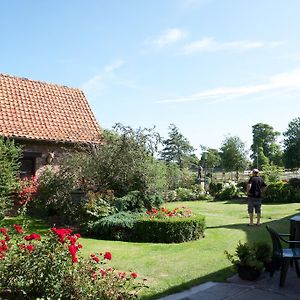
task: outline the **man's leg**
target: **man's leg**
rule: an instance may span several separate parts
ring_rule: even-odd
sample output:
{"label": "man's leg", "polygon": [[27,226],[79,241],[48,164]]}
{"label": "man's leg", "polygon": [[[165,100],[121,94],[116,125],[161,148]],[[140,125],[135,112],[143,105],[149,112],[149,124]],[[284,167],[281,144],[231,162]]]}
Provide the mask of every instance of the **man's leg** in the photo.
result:
{"label": "man's leg", "polygon": [[261,213],[261,199],[260,199],[256,201],[255,206],[255,212],[257,215],[257,221],[256,225],[260,225]]}
{"label": "man's leg", "polygon": [[252,226],[253,224],[253,211],[254,209],[253,202],[250,197],[249,199],[248,197],[248,205],[249,221],[249,225]]}
{"label": "man's leg", "polygon": [[260,225],[260,220],[261,214],[259,213],[257,213],[257,223],[255,224]]}
{"label": "man's leg", "polygon": [[249,213],[249,218],[250,220],[249,225],[253,225],[253,213]]}

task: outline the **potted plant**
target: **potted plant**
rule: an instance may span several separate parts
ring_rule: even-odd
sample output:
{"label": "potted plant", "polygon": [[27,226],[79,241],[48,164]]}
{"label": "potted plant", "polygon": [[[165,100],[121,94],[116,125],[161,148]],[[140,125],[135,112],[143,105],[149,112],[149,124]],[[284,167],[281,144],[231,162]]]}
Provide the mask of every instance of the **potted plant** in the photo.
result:
{"label": "potted plant", "polygon": [[272,247],[268,243],[261,241],[259,242],[255,242],[253,245],[255,253],[258,260],[263,262],[265,271],[268,272],[270,272],[272,268]]}
{"label": "potted plant", "polygon": [[233,265],[237,271],[240,278],[244,280],[248,280],[253,281],[257,279],[260,275],[264,267],[264,263],[260,260],[258,258],[256,254],[255,246],[248,243],[242,243],[239,241],[234,254],[230,254],[228,251],[225,251],[227,258]]}

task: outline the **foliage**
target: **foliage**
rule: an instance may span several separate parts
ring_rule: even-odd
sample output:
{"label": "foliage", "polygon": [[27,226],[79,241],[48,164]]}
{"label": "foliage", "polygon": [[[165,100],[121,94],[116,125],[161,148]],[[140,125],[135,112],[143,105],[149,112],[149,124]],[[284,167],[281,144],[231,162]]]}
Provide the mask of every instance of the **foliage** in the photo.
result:
{"label": "foliage", "polygon": [[272,183],[279,181],[281,177],[284,173],[284,169],[283,168],[276,165],[269,165],[267,164],[262,166],[262,176],[264,180],[267,184]]}
{"label": "foliage", "polygon": [[158,207],[163,203],[163,199],[162,195],[158,194],[150,194],[152,195],[144,194],[140,193],[142,192],[136,191],[131,191],[126,195],[120,198],[116,198],[112,204],[116,207],[117,211],[124,211],[139,212],[143,211],[152,207]]}
{"label": "foliage", "polygon": [[[267,124],[262,123],[258,123],[252,126],[253,142],[251,146],[251,150],[252,152],[251,157],[253,160],[253,166],[260,168],[262,167],[262,164],[268,163],[278,165],[282,165],[282,153],[279,146],[276,142],[276,138],[281,134],[276,131],[274,131],[273,127]],[[256,165],[258,161],[258,166]]]}
{"label": "foliage", "polygon": [[284,159],[285,167],[288,168],[299,168],[300,166],[300,117],[294,119],[288,124],[288,128],[283,134],[285,138],[284,139]]}
{"label": "foliage", "polygon": [[235,198],[239,196],[239,190],[235,181],[230,181],[225,183],[224,184],[222,187],[221,191],[220,191],[215,195],[215,199],[218,200],[227,200]]}
{"label": "foliage", "polygon": [[122,211],[93,221],[89,221],[82,225],[81,229],[84,233],[94,237],[105,239],[118,240],[127,241],[131,239],[132,229],[137,219],[141,215],[136,213],[126,212]]}
{"label": "foliage", "polygon": [[245,144],[241,141],[239,137],[227,137],[223,142],[221,148],[221,152],[222,164],[223,168],[227,171],[240,171],[245,169],[248,164],[247,156],[247,152],[245,149]]}
{"label": "foliage", "polygon": [[220,153],[217,149],[209,148],[201,145],[202,153],[200,162],[202,167],[206,170],[210,170],[211,173],[213,173],[215,167],[216,167],[220,166],[221,162],[221,158]]}
{"label": "foliage", "polygon": [[37,198],[31,204],[34,213],[40,216],[49,217],[55,215],[61,223],[65,223],[74,224],[79,217],[80,203],[76,203],[72,202],[71,192],[75,190],[78,185],[78,179],[73,170],[68,167],[68,162],[65,162],[65,165],[62,165],[59,172],[55,173],[50,167],[39,177]]}
{"label": "foliage", "polygon": [[13,203],[11,195],[16,189],[18,185],[17,179],[19,174],[19,169],[20,165],[19,161],[21,156],[22,149],[15,144],[13,140],[6,139],[0,138],[0,219],[2,219],[7,211],[11,208]]}
{"label": "foliage", "polygon": [[185,242],[198,239],[204,236],[205,221],[203,216],[191,216],[193,217],[181,218],[176,217],[162,218],[151,218],[149,217],[137,220],[135,224],[133,229],[134,233],[134,239],[137,241],[149,242],[154,243],[178,243]]}
{"label": "foliage", "polygon": [[294,187],[295,188],[299,188],[300,190],[300,178],[290,178],[288,182],[290,186]]}
{"label": "foliage", "polygon": [[290,203],[295,202],[300,203],[300,188],[296,186],[296,187],[286,182],[280,181],[277,182],[269,184],[265,193],[264,198],[264,202],[269,203]]}
{"label": "foliage", "polygon": [[83,169],[84,176],[90,184],[96,186],[98,190],[113,190],[116,197],[121,197],[127,194],[131,191],[137,190],[144,193],[159,189],[164,189],[165,183],[161,183],[162,179],[159,175],[162,167],[161,164],[157,163],[153,155],[159,141],[159,135],[152,129],[141,129],[135,130],[130,127],[126,127],[120,124],[116,124],[113,131],[104,131],[103,136],[103,145],[92,154]]}
{"label": "foliage", "polygon": [[221,182],[217,182],[211,181],[209,185],[209,191],[210,195],[214,196],[221,192],[221,191],[223,187],[223,183]]}
{"label": "foliage", "polygon": [[3,291],[10,291],[10,295],[15,298],[26,298],[35,299],[39,298],[48,299],[101,299],[105,300],[112,299],[136,299],[137,292],[145,285],[143,281],[136,279],[139,275],[134,272],[127,273],[118,271],[106,265],[112,258],[111,252],[99,253],[92,253],[89,259],[82,258],[79,253],[82,247],[78,241],[80,234],[72,234],[72,230],[67,228],[53,228],[45,237],[35,233],[27,234],[20,225],[14,225],[15,231],[12,240],[4,227],[0,229],[5,239],[1,244],[6,246],[1,248],[2,259],[0,261],[0,289]]}
{"label": "foliage", "polygon": [[227,258],[234,266],[236,268],[239,266],[247,266],[252,267],[258,271],[262,271],[264,266],[263,261],[259,260],[262,258],[261,253],[261,248],[255,245],[248,243],[247,242],[243,243],[239,241],[234,254],[230,254],[229,252],[225,250],[225,254]]}
{"label": "foliage", "polygon": [[163,140],[162,145],[163,143],[163,148],[161,152],[161,158],[165,161],[169,163],[171,162],[175,162],[182,169],[186,164],[188,160],[189,156],[194,149],[193,148],[190,144],[188,140],[180,133],[178,128],[173,124],[172,123],[169,127],[168,139]]}

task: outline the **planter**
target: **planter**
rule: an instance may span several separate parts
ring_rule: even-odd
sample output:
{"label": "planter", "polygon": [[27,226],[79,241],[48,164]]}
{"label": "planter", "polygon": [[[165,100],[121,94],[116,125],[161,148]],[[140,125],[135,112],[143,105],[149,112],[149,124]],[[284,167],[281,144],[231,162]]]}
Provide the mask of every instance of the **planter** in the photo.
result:
{"label": "planter", "polygon": [[237,268],[238,274],[240,278],[244,280],[253,281],[257,279],[260,276],[261,272],[256,269],[252,267],[248,266],[239,265]]}

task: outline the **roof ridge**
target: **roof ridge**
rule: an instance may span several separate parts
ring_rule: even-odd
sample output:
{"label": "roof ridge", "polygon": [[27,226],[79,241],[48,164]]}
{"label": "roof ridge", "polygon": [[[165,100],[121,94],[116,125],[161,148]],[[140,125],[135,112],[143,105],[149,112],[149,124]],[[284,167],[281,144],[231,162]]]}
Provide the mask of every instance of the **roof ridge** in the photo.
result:
{"label": "roof ridge", "polygon": [[37,80],[25,77],[21,77],[13,75],[2,73],[0,73],[0,77],[8,77],[13,79],[24,80],[37,83],[41,83],[42,84],[55,86],[61,88],[66,88],[74,90],[76,90],[82,93],[83,91],[81,89],[74,87],[72,87],[64,85],[53,83],[48,82],[39,80]]}

